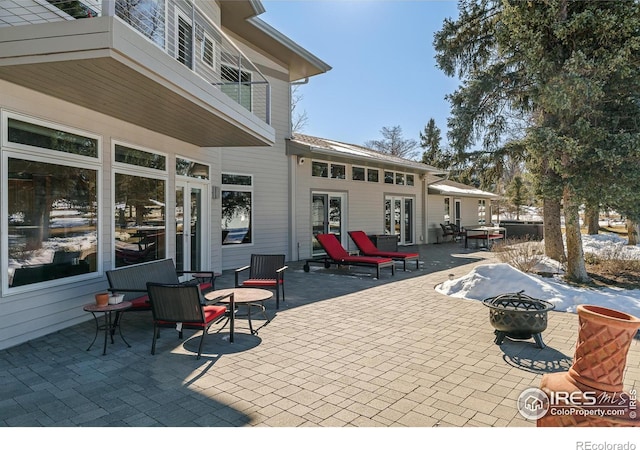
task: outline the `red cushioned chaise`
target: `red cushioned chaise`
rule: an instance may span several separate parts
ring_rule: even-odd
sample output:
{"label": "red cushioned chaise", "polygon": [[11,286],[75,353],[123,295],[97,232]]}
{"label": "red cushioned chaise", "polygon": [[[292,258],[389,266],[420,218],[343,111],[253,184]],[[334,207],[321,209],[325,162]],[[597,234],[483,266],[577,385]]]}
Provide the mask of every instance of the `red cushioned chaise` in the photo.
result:
{"label": "red cushioned chaise", "polygon": [[331,264],[343,265],[367,266],[376,268],[376,277],[380,278],[380,269],[386,267],[390,267],[393,276],[395,273],[395,265],[392,258],[384,257],[362,256],[352,256],[346,251],[334,234],[317,234],[316,238],[327,254],[327,256],[307,260],[304,269],[306,273],[310,270],[309,263],[323,263],[325,268],[329,268]]}
{"label": "red cushioned chaise", "polygon": [[360,251],[362,255],[367,256],[384,257],[403,262],[403,268],[406,272],[407,261],[411,261],[415,260],[416,264],[416,269],[419,269],[419,253],[404,252],[382,251],[378,249],[364,231],[349,231],[348,233]]}

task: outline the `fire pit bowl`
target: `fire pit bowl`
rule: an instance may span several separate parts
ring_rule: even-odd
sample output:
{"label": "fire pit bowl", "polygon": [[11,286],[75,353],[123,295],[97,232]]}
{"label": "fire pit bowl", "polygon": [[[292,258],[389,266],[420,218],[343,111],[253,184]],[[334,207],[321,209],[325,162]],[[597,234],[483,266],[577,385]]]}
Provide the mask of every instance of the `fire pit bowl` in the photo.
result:
{"label": "fire pit bowl", "polygon": [[533,298],[520,292],[503,294],[483,300],[483,304],[489,308],[490,323],[494,327],[496,336],[494,343],[501,345],[505,337],[520,340],[533,338],[540,349],[545,347],[541,334],[547,327],[547,311],[554,309],[554,305],[546,301]]}

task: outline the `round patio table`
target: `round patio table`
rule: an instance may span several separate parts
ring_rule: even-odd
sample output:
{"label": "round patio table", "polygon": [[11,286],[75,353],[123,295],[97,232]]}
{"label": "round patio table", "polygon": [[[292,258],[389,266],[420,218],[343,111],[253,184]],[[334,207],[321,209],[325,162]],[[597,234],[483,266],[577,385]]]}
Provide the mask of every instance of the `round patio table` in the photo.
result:
{"label": "round patio table", "polygon": [[[120,325],[121,319],[114,321],[112,319],[112,313],[125,311],[131,307],[132,303],[128,301],[123,301],[117,304],[108,304],[103,306],[99,306],[94,303],[87,304],[83,306],[83,310],[92,313],[96,326],[96,332],[93,340],[86,351],[89,351],[96,340],[99,331],[104,330],[104,338],[103,355],[106,355],[107,341],[108,335],[111,335],[111,343],[114,343],[113,335],[116,328],[119,330],[120,337],[129,348],[131,347],[122,334],[122,330]],[[97,313],[104,313],[104,324],[101,326],[98,320]]]}
{"label": "round patio table", "polygon": [[[210,300],[214,300],[219,297],[228,295],[232,293],[234,294],[234,305],[245,305],[247,308],[247,317],[251,334],[257,334],[258,331],[253,329],[251,318],[251,307],[256,306],[260,307],[263,313],[265,309],[262,303],[267,300],[271,299],[273,296],[273,292],[265,289],[253,288],[231,288],[227,289],[216,290],[205,294],[205,299]],[[231,298],[227,297],[219,301],[216,303],[229,304]],[[231,325],[233,328],[233,319],[235,316],[235,311],[230,312],[232,320]],[[271,322],[267,317],[267,323]]]}

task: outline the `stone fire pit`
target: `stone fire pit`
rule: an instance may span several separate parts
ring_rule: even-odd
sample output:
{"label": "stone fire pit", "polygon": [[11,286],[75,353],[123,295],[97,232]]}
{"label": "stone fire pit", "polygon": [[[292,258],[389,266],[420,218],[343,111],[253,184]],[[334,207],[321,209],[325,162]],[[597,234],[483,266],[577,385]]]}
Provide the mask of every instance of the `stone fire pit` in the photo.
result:
{"label": "stone fire pit", "polygon": [[533,298],[520,292],[503,294],[483,300],[483,304],[489,308],[489,316],[491,325],[495,328],[495,343],[501,345],[505,337],[520,340],[533,338],[540,349],[545,347],[541,334],[547,327],[547,311],[554,309],[554,305],[546,301]]}

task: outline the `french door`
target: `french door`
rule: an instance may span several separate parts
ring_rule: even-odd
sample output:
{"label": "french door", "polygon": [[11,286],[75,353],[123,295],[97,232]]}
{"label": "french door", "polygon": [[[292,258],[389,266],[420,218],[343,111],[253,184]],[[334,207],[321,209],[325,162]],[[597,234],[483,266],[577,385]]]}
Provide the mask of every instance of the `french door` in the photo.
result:
{"label": "french door", "polygon": [[462,229],[461,212],[461,200],[459,199],[455,199],[454,202],[454,211],[455,216],[454,218],[456,226],[457,224],[458,229]]}
{"label": "french door", "polygon": [[176,227],[176,270],[202,270],[208,255],[209,204],[208,200],[208,185],[203,183],[176,181],[176,209],[175,213]]}
{"label": "french door", "polygon": [[340,242],[346,247],[346,234],[344,231],[344,211],[346,203],[346,194],[338,193],[334,193],[312,192],[312,253],[315,255],[325,253],[316,238],[316,234],[324,234],[328,233],[335,234]]}
{"label": "french door", "polygon": [[390,235],[397,235],[399,245],[409,245],[414,243],[414,201],[413,197],[385,196],[385,234]]}

